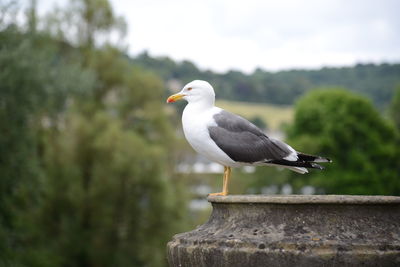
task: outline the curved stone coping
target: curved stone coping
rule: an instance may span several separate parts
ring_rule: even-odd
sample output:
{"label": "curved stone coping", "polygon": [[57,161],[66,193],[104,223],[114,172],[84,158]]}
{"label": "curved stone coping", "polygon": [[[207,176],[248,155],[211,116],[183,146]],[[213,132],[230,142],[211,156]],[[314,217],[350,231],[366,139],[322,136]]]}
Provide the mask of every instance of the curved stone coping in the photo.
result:
{"label": "curved stone coping", "polygon": [[260,203],[283,204],[365,204],[400,204],[400,197],[394,196],[378,196],[356,195],[230,195],[226,196],[208,196],[207,200],[212,203],[246,203],[253,204]]}

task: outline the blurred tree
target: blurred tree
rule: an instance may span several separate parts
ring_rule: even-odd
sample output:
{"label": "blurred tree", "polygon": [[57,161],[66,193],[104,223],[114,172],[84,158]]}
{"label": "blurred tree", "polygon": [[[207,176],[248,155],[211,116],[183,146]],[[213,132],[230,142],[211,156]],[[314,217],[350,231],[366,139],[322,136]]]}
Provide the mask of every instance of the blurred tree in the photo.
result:
{"label": "blurred tree", "polygon": [[307,184],[322,188],[326,193],[345,194],[379,194],[400,195],[400,181],[397,176],[400,172],[399,150],[396,144],[396,137],[394,129],[379,114],[368,100],[341,89],[331,89],[329,90],[317,90],[308,94],[297,103],[294,123],[289,132],[289,141],[297,150],[309,153],[320,154],[331,158],[334,162],[327,165],[325,170],[321,172],[316,171],[301,177],[296,176],[293,180],[298,189],[301,185]]}
{"label": "blurred tree", "polygon": [[[84,116],[78,111],[71,111],[66,118],[65,130],[60,133],[46,152],[46,163],[50,186],[47,191],[42,224],[46,226],[46,236],[52,236],[54,253],[59,257],[63,266],[158,266],[163,265],[165,244],[182,220],[182,209],[177,209],[179,198],[171,184],[170,169],[165,165],[169,162],[167,151],[161,143],[170,139],[167,132],[166,140],[158,140],[157,133],[147,127],[154,127],[152,120],[157,120],[157,114],[144,114],[144,110],[134,108],[134,112],[141,111],[140,118],[128,117],[126,119],[115,116],[113,110],[98,111],[90,118]],[[161,92],[160,87],[151,86],[148,90]],[[150,104],[148,99],[141,99],[154,108],[154,103]],[[141,127],[145,132],[138,131]]]}
{"label": "blurred tree", "polygon": [[83,48],[92,48],[107,43],[113,43],[116,45],[123,40],[127,28],[125,20],[121,17],[116,16],[108,0],[70,0],[67,6],[61,7],[56,7],[51,13],[47,14],[45,22],[45,28],[51,35],[67,42],[71,44],[75,44]]}
{"label": "blurred tree", "polygon": [[[108,1],[74,1],[71,9],[58,9],[56,13],[62,15],[47,33],[42,33],[40,28],[33,30],[33,21],[27,33],[16,25],[1,25],[0,46],[0,147],[0,266],[162,266],[166,265],[164,253],[166,241],[184,224],[185,204],[180,193],[179,183],[172,178],[173,164],[171,154],[174,143],[173,131],[162,109],[164,104],[162,83],[157,76],[131,65],[120,47],[111,45],[111,35],[120,21],[115,18]],[[81,19],[75,21],[72,17],[62,21],[70,13]],[[65,26],[79,21],[70,28]]]}
{"label": "blurred tree", "polygon": [[389,110],[389,114],[398,130],[400,130],[400,86],[397,86],[396,91],[392,99],[391,106],[390,104]]}
{"label": "blurred tree", "polygon": [[15,25],[10,25],[0,33],[0,132],[0,185],[0,260],[14,262],[22,261],[30,253],[28,240],[38,231],[35,227],[41,197],[44,174],[40,158],[43,148],[41,141],[41,135],[45,127],[55,123],[66,106],[67,95],[75,92],[88,90],[93,82],[93,76],[87,71],[83,70],[76,64],[68,64],[62,60],[55,61],[56,55],[56,50],[52,43],[44,44],[40,36],[22,34]]}
{"label": "blurred tree", "polygon": [[[89,97],[74,98],[70,111],[66,113],[62,122],[48,131],[46,139],[46,147],[45,168],[47,172],[48,186],[42,212],[42,224],[46,226],[46,236],[53,236],[52,254],[62,266],[161,266],[165,264],[164,250],[166,242],[182,223],[185,209],[182,199],[177,187],[171,185],[171,174],[174,166],[168,151],[173,147],[173,132],[162,111],[163,97],[163,89],[161,81],[156,76],[131,65],[121,49],[110,44],[101,46],[94,44],[99,38],[97,31],[105,38],[111,33],[116,21],[108,1],[74,1],[73,9],[80,17],[79,23],[85,31],[86,38],[77,37],[82,41],[80,51],[84,66],[96,74],[97,80]],[[67,9],[64,14],[72,12]]]}
{"label": "blurred tree", "polygon": [[35,34],[36,33],[37,25],[37,1],[35,0],[30,0],[30,6],[26,12],[27,13],[28,25],[28,29],[31,34]]}

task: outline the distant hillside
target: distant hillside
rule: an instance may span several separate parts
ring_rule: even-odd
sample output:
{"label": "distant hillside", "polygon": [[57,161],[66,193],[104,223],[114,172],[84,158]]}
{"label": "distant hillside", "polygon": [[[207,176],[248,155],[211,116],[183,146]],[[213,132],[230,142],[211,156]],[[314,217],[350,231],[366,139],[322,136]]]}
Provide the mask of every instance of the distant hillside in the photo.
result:
{"label": "distant hillside", "polygon": [[132,59],[133,63],[142,67],[153,71],[162,77],[166,82],[175,81],[175,84],[183,84],[194,79],[203,79],[212,83],[220,99],[251,102],[259,102],[280,105],[292,105],[296,99],[307,91],[320,87],[343,87],[355,92],[362,94],[370,98],[378,107],[383,108],[389,103],[394,91],[395,87],[400,85],[400,64],[358,64],[353,67],[331,68],[323,68],[319,70],[292,70],[276,72],[269,72],[259,69],[249,75],[243,73],[238,71],[231,71],[222,74],[209,71],[203,71],[198,69],[196,65],[189,61],[176,62],[167,57],[160,57],[156,58],[149,56],[146,52]]}

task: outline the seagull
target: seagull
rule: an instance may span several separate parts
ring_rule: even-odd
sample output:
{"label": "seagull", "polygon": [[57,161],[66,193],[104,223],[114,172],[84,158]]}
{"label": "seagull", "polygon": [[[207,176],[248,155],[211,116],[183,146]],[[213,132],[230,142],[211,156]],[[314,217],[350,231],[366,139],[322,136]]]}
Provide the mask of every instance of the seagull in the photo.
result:
{"label": "seagull", "polygon": [[261,129],[242,117],[215,106],[215,93],[213,88],[208,82],[200,80],[194,80],[184,86],[180,92],[168,97],[167,103],[171,103],[183,99],[188,102],[182,114],[182,124],[185,137],[194,150],[207,158],[224,166],[223,183],[222,192],[209,194],[213,196],[226,196],[228,193],[228,185],[232,167],[253,166],[277,166],[289,169],[301,174],[308,173],[307,168],[323,169],[323,167],[316,163],[325,162],[331,162],[331,160],[324,157],[305,154],[295,150],[289,145],[281,141],[267,136]]}

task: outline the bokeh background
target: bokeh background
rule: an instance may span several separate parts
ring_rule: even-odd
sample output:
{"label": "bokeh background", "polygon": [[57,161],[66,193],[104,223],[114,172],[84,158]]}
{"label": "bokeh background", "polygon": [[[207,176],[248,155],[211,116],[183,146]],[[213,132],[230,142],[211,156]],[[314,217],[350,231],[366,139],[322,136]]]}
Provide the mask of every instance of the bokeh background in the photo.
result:
{"label": "bokeh background", "polygon": [[279,169],[248,167],[234,170],[230,188],[232,194],[359,194],[400,195],[400,22],[398,1],[254,1],[193,1],[41,0],[0,0],[0,267],[40,267],[166,266],[165,245],[173,234],[189,230],[206,221],[211,210],[205,196],[220,189],[222,168],[195,154],[184,139],[179,118],[185,103],[165,104],[166,97],[194,79],[207,80],[215,87],[218,105],[246,117],[272,136],[285,140],[298,150],[330,157],[334,161],[324,170],[302,175]]}

